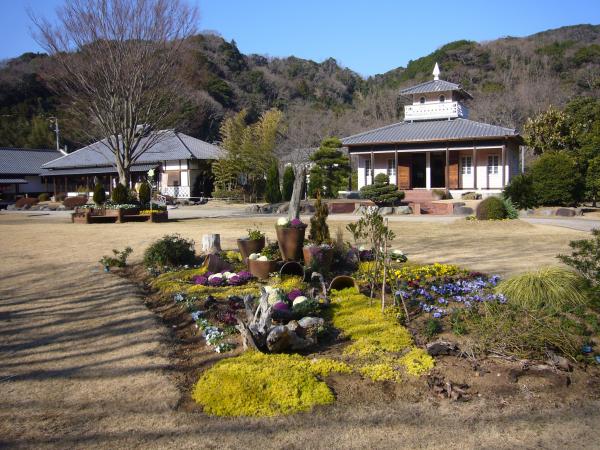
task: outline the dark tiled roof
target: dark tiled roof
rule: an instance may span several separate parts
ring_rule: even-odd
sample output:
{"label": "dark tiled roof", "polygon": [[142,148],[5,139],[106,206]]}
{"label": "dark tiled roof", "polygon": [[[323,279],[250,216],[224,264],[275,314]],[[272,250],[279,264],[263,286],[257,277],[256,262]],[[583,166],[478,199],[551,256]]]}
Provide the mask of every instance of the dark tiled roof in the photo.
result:
{"label": "dark tiled roof", "polygon": [[460,92],[463,96],[469,98],[473,97],[467,92],[458,84],[453,83],[443,80],[432,80],[401,90],[400,93],[402,95],[409,95],[427,93],[435,92],[456,91]]}
{"label": "dark tiled roof", "polygon": [[7,148],[0,148],[0,175],[39,175],[42,165],[63,155],[56,150],[48,149],[29,149]]}
{"label": "dark tiled roof", "polygon": [[[116,167],[112,166],[106,166],[102,167],[86,167],[62,169],[42,169],[40,175],[43,176],[72,175],[103,174],[112,173],[117,173]],[[130,172],[146,172],[149,170],[157,167],[158,163],[152,163],[150,164],[134,165],[130,167]]]}
{"label": "dark tiled roof", "polygon": [[[135,163],[157,163],[167,160],[190,159],[219,159],[223,156],[223,152],[219,147],[181,133],[170,130],[160,131],[161,136],[157,143],[139,157]],[[73,168],[86,167],[98,167],[112,166],[114,157],[106,145],[99,141],[82,148],[74,152],[43,165],[45,169]]]}
{"label": "dark tiled roof", "polygon": [[24,184],[28,183],[28,181],[24,179],[20,178],[0,178],[0,184]]}
{"label": "dark tiled roof", "polygon": [[492,138],[499,138],[509,136],[518,136],[516,130],[460,118],[450,120],[408,121],[401,122],[361,133],[341,139],[344,145],[387,144],[393,143],[416,142]]}

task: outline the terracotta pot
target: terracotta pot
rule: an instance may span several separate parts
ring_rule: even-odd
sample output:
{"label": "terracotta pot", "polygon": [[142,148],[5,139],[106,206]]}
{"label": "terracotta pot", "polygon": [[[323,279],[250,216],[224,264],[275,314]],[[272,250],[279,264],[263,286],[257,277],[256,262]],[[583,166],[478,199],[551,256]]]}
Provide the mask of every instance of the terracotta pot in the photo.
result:
{"label": "terracotta pot", "polygon": [[282,227],[276,226],[277,238],[282,258],[285,261],[299,261],[302,256],[302,251],[304,240],[306,226],[298,227]]}
{"label": "terracotta pot", "polygon": [[250,273],[259,279],[268,279],[270,274],[277,271],[277,265],[276,261],[268,261],[248,260],[248,266]]}
{"label": "terracotta pot", "polygon": [[265,246],[265,237],[263,236],[262,238],[253,240],[245,238],[237,239],[237,243],[241,256],[244,261],[248,258],[250,254],[255,253],[259,253]]}
{"label": "terracotta pot", "polygon": [[[334,253],[332,248],[327,249],[319,248],[320,256],[320,261],[315,261],[314,265],[314,269],[318,271],[320,269],[326,271],[330,269],[332,262]],[[311,247],[304,247],[303,250],[304,262],[307,267],[313,267],[313,261],[314,257],[311,251]]]}
{"label": "terracotta pot", "polygon": [[331,282],[329,288],[331,290],[340,290],[353,287],[358,289],[358,285],[353,277],[342,275],[334,278]]}
{"label": "terracotta pot", "polygon": [[305,275],[304,267],[299,262],[293,261],[289,261],[284,263],[281,268],[279,273],[281,277],[288,276],[299,276],[304,280]]}

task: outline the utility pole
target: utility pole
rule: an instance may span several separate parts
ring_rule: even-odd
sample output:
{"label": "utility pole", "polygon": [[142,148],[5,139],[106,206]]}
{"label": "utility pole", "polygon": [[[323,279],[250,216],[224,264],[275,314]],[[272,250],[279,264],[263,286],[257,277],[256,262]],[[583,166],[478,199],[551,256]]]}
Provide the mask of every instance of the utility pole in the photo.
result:
{"label": "utility pole", "polygon": [[53,122],[54,126],[54,130],[56,138],[56,150],[66,156],[67,152],[62,150],[60,147],[60,137],[59,139],[60,133],[58,121],[58,118],[52,115],[49,119]]}

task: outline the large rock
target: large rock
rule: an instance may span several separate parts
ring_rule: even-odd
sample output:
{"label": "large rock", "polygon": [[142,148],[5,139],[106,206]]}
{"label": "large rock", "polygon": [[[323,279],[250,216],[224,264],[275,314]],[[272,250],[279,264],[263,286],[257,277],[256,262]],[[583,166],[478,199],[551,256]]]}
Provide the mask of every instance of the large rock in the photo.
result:
{"label": "large rock", "polygon": [[413,212],[412,208],[410,206],[406,205],[401,205],[394,208],[394,213],[397,215],[403,215],[412,214]]}
{"label": "large rock", "polygon": [[15,204],[9,204],[8,206],[7,204],[6,210],[9,211],[13,211],[18,209],[16,207]]}
{"label": "large rock", "polygon": [[392,207],[382,207],[379,209],[379,213],[382,215],[390,215],[394,213],[394,208]]}
{"label": "large rock", "polygon": [[265,214],[269,214],[273,213],[273,206],[269,205],[265,205],[261,207],[260,208],[259,212]]}
{"label": "large rock", "polygon": [[557,216],[568,217],[572,217],[576,215],[576,211],[574,209],[568,208],[557,208],[555,212],[556,217]]}
{"label": "large rock", "polygon": [[462,215],[467,216],[475,214],[473,208],[464,206],[453,207],[453,214],[456,215]]}
{"label": "large rock", "polygon": [[289,203],[284,203],[277,208],[277,214],[287,214],[287,213],[289,209]]}
{"label": "large rock", "polygon": [[255,214],[260,212],[260,206],[258,205],[250,205],[250,206],[246,208],[246,212],[249,213],[255,213]]}
{"label": "large rock", "polygon": [[294,330],[299,330],[298,322],[292,321],[287,326],[281,325],[272,328],[269,332],[266,341],[267,348],[273,353],[281,352],[289,349],[294,350],[302,350],[307,348],[316,343],[313,339],[306,339],[299,336]]}
{"label": "large rock", "polygon": [[447,341],[440,341],[442,340],[433,342],[427,344],[426,347],[428,354],[432,356],[445,355],[455,355],[458,351],[458,346],[454,343]]}

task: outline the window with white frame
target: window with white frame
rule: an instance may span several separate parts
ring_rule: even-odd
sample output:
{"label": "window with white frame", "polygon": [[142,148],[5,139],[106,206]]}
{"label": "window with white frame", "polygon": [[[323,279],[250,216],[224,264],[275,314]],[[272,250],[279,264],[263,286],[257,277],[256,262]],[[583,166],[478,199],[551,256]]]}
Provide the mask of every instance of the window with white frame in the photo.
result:
{"label": "window with white frame", "polygon": [[470,156],[463,156],[461,159],[461,174],[464,175],[470,175],[472,172],[472,157]]}
{"label": "window with white frame", "polygon": [[394,159],[388,159],[387,162],[387,176],[389,177],[390,181],[390,182],[394,182],[396,174],[395,161]]}
{"label": "window with white frame", "polygon": [[498,174],[499,160],[499,156],[497,155],[489,155],[488,158],[488,174]]}
{"label": "window with white frame", "polygon": [[371,176],[371,169],[372,171],[371,160],[369,159],[365,159],[365,184],[369,184],[369,180]]}

